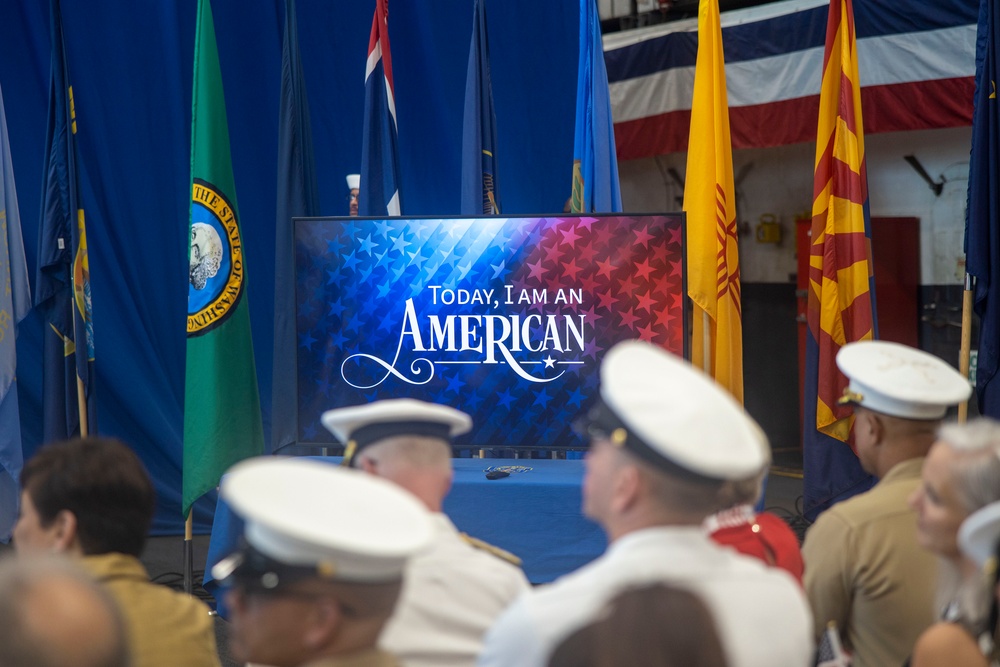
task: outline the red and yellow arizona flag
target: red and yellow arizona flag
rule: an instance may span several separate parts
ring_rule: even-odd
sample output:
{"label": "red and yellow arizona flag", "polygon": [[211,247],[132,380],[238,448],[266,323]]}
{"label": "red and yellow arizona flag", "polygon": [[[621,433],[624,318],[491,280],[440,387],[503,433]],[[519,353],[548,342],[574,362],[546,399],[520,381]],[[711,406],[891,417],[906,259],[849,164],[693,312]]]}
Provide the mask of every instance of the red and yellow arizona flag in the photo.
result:
{"label": "red and yellow arizona flag", "polygon": [[692,363],[708,372],[742,404],[743,398],[742,331],[740,286],[731,144],[721,27],[717,0],[701,0],[699,9],[698,44],[691,118],[684,205],[687,216],[687,245],[688,293],[694,304],[692,350]]}
{"label": "red and yellow arizona flag", "polygon": [[804,406],[805,422],[804,445],[805,481],[804,490],[806,514],[867,488],[868,475],[862,470],[853,451],[847,446],[853,421],[851,408],[836,404],[848,382],[834,361],[840,347],[849,342],[874,338],[875,326],[867,184],[855,29],[851,0],[831,0],[825,51],[817,136],[809,275],[808,326]]}

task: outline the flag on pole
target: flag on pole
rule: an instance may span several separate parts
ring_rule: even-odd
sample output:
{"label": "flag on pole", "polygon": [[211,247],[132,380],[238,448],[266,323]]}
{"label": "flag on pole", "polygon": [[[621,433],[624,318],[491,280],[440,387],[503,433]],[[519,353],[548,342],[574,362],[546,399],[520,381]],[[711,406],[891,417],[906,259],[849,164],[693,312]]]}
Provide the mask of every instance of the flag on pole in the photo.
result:
{"label": "flag on pole", "polygon": [[94,381],[94,337],[84,212],[79,203],[76,142],[77,124],[76,109],[66,59],[59,0],[50,2],[51,65],[43,197],[39,232],[35,303],[44,317],[43,346],[43,436],[45,441],[63,439],[78,434],[96,432],[96,407]]}
{"label": "flag on pole", "polygon": [[0,90],[0,541],[8,542],[18,514],[19,480],[23,459],[16,380],[16,353],[15,342],[17,325],[27,314],[31,305],[26,264],[20,226],[20,219],[2,94]]}
{"label": "flag on pole", "polygon": [[997,372],[1000,367],[1000,249],[1000,113],[998,109],[996,81],[1000,67],[1000,10],[992,0],[981,0],[976,55],[976,74],[965,243],[968,273],[975,277],[974,309],[980,318],[976,383],[977,398],[980,414],[1000,419],[1000,384],[997,380]]}
{"label": "flag on pole", "polygon": [[497,168],[496,148],[497,142],[496,125],[492,89],[485,0],[475,0],[474,7],[473,28],[468,63],[465,98],[463,134],[461,215],[500,214],[499,193],[496,182]]}
{"label": "flag on pole", "polygon": [[692,333],[692,364],[703,369],[743,404],[742,324],[740,280],[732,157],[724,60],[718,0],[700,0],[698,25],[698,41],[683,208],[686,213],[688,295],[693,302]]}
{"label": "flag on pole", "polygon": [[296,382],[295,291],[293,232],[291,221],[293,217],[311,217],[319,214],[318,193],[309,110],[299,51],[295,0],[286,0],[282,51],[281,100],[279,109],[277,207],[275,253],[275,292],[271,430],[271,448],[273,452],[296,442],[297,387]]}
{"label": "flag on pole", "polygon": [[594,0],[580,0],[580,29],[571,208],[573,213],[608,212],[621,212],[622,206],[609,89],[599,20]]}
{"label": "flag on pole", "polygon": [[399,216],[401,212],[399,186],[396,112],[388,29],[388,0],[377,0],[368,50],[365,78],[365,102],[359,211],[362,216]]}
{"label": "flag on pole", "polygon": [[848,380],[836,366],[836,354],[845,343],[876,338],[875,299],[872,272],[867,182],[855,29],[851,0],[831,0],[826,41],[817,135],[811,234],[804,409],[804,513],[811,519],[832,504],[870,488],[874,480],[862,468],[850,442],[853,419],[851,407],[837,405]]}
{"label": "flag on pole", "polygon": [[195,44],[193,87],[191,204],[188,230],[189,246],[189,283],[185,396],[182,510],[185,516],[196,499],[216,486],[223,472],[238,460],[263,453],[261,417],[246,294],[247,277],[233,175],[224,96],[210,1],[199,0]]}

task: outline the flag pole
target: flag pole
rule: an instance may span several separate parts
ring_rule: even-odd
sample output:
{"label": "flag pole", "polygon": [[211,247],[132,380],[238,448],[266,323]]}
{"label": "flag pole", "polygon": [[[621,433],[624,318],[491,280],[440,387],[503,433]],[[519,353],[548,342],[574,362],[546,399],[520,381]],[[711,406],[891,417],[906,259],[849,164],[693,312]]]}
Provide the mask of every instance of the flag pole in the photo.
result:
{"label": "flag pole", "polygon": [[702,334],[703,344],[703,369],[706,374],[713,376],[712,369],[712,359],[711,330],[711,318],[706,310],[702,310],[703,320]]}
{"label": "flag pole", "polygon": [[[972,317],[974,280],[972,274],[966,273],[964,286],[961,328],[961,337],[959,361],[959,371],[968,380],[970,365]],[[968,415],[968,399],[958,405],[958,422],[963,423],[967,421]]]}
{"label": "flag pole", "polygon": [[80,430],[80,437],[86,437],[89,435],[89,429],[87,403],[84,384],[78,373],[76,377],[78,400],[78,406]]}
{"label": "flag pole", "polygon": [[184,564],[183,565],[183,580],[184,592],[190,595],[193,595],[193,508],[190,509],[185,522],[185,531],[183,553]]}

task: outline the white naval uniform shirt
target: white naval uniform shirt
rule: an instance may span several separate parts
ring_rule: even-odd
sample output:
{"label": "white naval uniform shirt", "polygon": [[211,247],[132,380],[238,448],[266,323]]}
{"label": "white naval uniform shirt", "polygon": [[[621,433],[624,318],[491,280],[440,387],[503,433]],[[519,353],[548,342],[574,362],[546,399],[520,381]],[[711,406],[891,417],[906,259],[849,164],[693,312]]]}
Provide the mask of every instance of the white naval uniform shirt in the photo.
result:
{"label": "white naval uniform shirt", "polygon": [[478,663],[482,667],[544,667],[553,651],[568,635],[593,620],[617,592],[650,583],[666,583],[691,590],[704,601],[712,613],[730,667],[805,667],[813,662],[812,618],[803,592],[788,573],[714,544],[700,527],[657,527],[634,532],[617,539],[600,558],[572,573],[520,597],[498,620],[486,635],[484,649]]}
{"label": "white naval uniform shirt", "polygon": [[396,655],[405,667],[430,667],[473,666],[482,647],[482,636],[501,612],[530,586],[521,569],[495,556],[468,544],[445,514],[433,514],[435,532],[431,547],[411,560],[406,569],[403,590],[395,611],[379,639],[379,647]]}

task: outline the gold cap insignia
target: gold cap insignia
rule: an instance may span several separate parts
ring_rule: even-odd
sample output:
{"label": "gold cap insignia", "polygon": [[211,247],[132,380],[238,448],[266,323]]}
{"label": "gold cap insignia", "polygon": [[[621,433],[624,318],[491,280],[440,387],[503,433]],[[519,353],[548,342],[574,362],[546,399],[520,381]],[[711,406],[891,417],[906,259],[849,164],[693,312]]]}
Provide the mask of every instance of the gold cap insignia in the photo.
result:
{"label": "gold cap insignia", "polygon": [[331,561],[321,561],[316,564],[317,573],[321,578],[328,579],[332,579],[337,571],[336,565]]}
{"label": "gold cap insignia", "polygon": [[356,451],[357,447],[356,441],[350,440],[346,445],[345,452],[341,464],[343,466],[350,466],[352,462],[353,457]]}
{"label": "gold cap insignia", "polygon": [[852,391],[846,387],[843,394],[837,401],[838,405],[859,404],[863,401],[864,396],[860,393]]}

